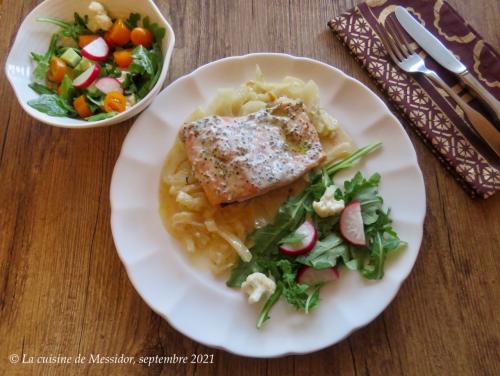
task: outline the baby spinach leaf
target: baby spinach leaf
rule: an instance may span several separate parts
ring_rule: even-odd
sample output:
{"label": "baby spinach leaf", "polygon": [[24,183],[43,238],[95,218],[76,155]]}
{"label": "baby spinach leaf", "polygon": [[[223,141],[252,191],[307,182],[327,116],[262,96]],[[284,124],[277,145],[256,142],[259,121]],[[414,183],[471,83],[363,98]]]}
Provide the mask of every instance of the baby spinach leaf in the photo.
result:
{"label": "baby spinach leaf", "polygon": [[42,94],[41,96],[35,99],[28,101],[28,105],[36,109],[41,112],[45,113],[52,116],[56,116],[60,117],[65,116],[69,116],[73,117],[77,115],[74,109],[62,98],[55,94]]}
{"label": "baby spinach leaf", "polygon": [[54,94],[54,91],[49,88],[46,86],[45,85],[34,82],[28,85],[28,86],[38,94]]}
{"label": "baby spinach leaf", "polygon": [[105,113],[101,113],[85,118],[86,121],[98,121],[110,118],[118,114],[118,112],[109,112]]}

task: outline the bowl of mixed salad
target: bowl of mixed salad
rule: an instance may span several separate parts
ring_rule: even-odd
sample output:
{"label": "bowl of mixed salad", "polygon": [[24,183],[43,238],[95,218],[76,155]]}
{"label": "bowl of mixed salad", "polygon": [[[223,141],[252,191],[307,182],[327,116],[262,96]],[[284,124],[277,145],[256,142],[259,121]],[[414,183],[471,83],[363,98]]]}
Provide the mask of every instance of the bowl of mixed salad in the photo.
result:
{"label": "bowl of mixed salad", "polygon": [[155,97],[165,80],[174,44],[175,37],[171,27],[151,0],[136,2],[113,0],[67,2],[63,0],[46,0],[32,11],[22,23],[6,62],[6,74],[23,109],[31,116],[42,122],[59,127],[82,128],[109,125],[124,121],[142,111]]}

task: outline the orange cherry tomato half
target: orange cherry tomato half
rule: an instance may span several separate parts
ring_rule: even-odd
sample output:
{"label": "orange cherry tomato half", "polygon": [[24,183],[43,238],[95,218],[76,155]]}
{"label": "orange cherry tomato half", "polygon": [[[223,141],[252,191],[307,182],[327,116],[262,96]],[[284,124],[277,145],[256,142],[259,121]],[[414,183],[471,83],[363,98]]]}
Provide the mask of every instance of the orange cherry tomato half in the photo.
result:
{"label": "orange cherry tomato half", "polygon": [[114,24],[109,31],[110,32],[109,37],[113,44],[120,46],[122,46],[126,44],[130,41],[130,36],[131,32],[122,20],[118,19]]}
{"label": "orange cherry tomato half", "polygon": [[132,54],[132,50],[128,49],[124,49],[126,50],[121,50],[113,52],[114,59],[117,65],[121,68],[126,68],[132,63],[133,59]]}
{"label": "orange cherry tomato half", "polygon": [[80,35],[79,38],[79,46],[80,48],[84,48],[87,45],[93,41],[98,38],[98,35],[94,35],[90,34],[88,35]]}
{"label": "orange cherry tomato half", "polygon": [[73,102],[74,107],[80,118],[84,118],[88,117],[92,115],[92,111],[89,106],[85,98],[85,95],[80,95],[80,96],[76,98]]}
{"label": "orange cherry tomato half", "polygon": [[153,42],[153,38],[152,34],[148,29],[140,27],[137,27],[132,30],[131,35],[131,40],[133,44],[133,45],[138,46],[136,45],[141,45],[147,48],[151,47]]}
{"label": "orange cherry tomato half", "polygon": [[104,102],[104,110],[107,112],[121,112],[125,111],[126,107],[126,99],[123,94],[120,93],[115,91],[113,91],[108,93],[105,97]]}
{"label": "orange cherry tomato half", "polygon": [[113,47],[115,45],[113,41],[111,39],[111,29],[107,31],[106,31],[103,37],[108,45],[109,47]]}
{"label": "orange cherry tomato half", "polygon": [[49,74],[48,76],[49,80],[56,82],[61,82],[68,70],[68,68],[62,59],[61,59],[57,57],[53,56],[50,61],[50,69]]}

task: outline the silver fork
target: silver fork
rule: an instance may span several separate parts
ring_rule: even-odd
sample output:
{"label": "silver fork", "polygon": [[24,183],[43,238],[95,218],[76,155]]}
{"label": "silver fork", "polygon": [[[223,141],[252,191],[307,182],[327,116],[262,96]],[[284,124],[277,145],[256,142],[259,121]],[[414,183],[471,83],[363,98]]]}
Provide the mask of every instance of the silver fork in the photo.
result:
{"label": "silver fork", "polygon": [[391,59],[404,71],[411,73],[420,73],[426,76],[434,83],[446,91],[463,110],[473,128],[500,158],[500,132],[485,117],[470,106],[443,81],[436,72],[427,68],[423,59],[418,55],[407,41],[399,25],[391,17],[387,17],[385,22],[386,26],[385,31],[380,24],[378,27],[379,35]]}

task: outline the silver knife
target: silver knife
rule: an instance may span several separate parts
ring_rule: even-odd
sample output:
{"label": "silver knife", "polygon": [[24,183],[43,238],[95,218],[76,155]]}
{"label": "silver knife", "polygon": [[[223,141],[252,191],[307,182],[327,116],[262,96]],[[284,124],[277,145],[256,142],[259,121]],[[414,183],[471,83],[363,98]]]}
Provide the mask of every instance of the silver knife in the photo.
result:
{"label": "silver knife", "polygon": [[484,88],[481,84],[453,54],[450,50],[449,50],[431,33],[412,16],[406,9],[401,6],[396,6],[395,13],[399,22],[406,31],[419,45],[443,67],[456,74],[469,88],[473,90],[480,99],[487,104],[499,120],[500,118],[500,102]]}

